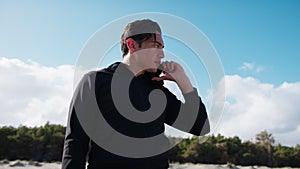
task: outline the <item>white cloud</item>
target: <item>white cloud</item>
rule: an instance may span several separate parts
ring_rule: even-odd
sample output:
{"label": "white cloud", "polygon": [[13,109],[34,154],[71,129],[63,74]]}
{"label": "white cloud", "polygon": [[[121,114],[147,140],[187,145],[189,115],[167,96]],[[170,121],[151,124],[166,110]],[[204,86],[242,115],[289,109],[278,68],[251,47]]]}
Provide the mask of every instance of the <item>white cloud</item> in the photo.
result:
{"label": "white cloud", "polygon": [[[255,139],[255,135],[265,129],[274,135],[276,141],[281,144],[292,145],[299,144],[300,136],[300,118],[299,114],[300,110],[300,106],[299,102],[300,96],[300,82],[294,83],[284,83],[277,87],[271,84],[262,83],[258,80],[251,77],[244,78],[237,75],[225,76],[227,98],[225,104],[225,111],[216,132],[228,136],[238,136],[244,140],[248,140]],[[43,125],[48,121],[59,124],[66,125],[69,105],[73,90],[73,77],[74,70],[73,66],[68,65],[64,65],[56,67],[47,67],[31,61],[24,62],[17,59],[0,58],[0,87],[1,91],[0,96],[0,116],[0,126],[5,125],[10,125],[19,126],[20,124],[33,126],[38,125]],[[177,86],[173,83],[167,83],[166,86],[182,99],[182,96]],[[219,113],[209,112],[212,119],[213,123],[217,123],[220,115]],[[209,94],[205,99],[205,102],[209,104],[211,97]],[[211,108],[208,104],[207,109]],[[186,134],[178,132],[182,135]]]}
{"label": "white cloud", "polygon": [[284,83],[277,87],[271,84],[263,83],[251,77],[243,78],[237,75],[225,76],[226,86],[226,94],[227,98],[225,104],[225,109],[221,123],[218,128],[218,132],[226,136],[238,136],[246,140],[254,140],[256,134],[266,129],[269,132],[273,134],[277,143],[292,145],[299,144],[300,136],[300,118],[299,114],[300,110],[300,106],[299,102],[300,96],[300,82],[294,83]]}
{"label": "white cloud", "polygon": [[252,63],[244,62],[242,66],[239,67],[239,70],[246,71],[252,71],[256,73],[259,73],[265,70],[265,66],[259,65],[254,64],[256,63]]}
{"label": "white cloud", "polygon": [[10,59],[2,57],[0,60],[0,87],[1,91],[0,98],[0,115],[1,113],[0,125],[8,125],[19,126],[20,124],[32,126],[45,124],[48,121],[65,125],[68,112],[68,105],[71,99],[73,87],[73,75],[74,71],[72,66],[68,65],[64,65],[56,67],[47,67],[31,61],[24,62],[17,59]]}
{"label": "white cloud", "polygon": [[244,62],[243,65],[238,69],[245,71],[249,70],[253,70],[254,66],[254,63],[250,63]]}
{"label": "white cloud", "polygon": [[258,73],[259,73],[265,70],[266,68],[263,66],[260,65],[256,67],[255,72]]}
{"label": "white cloud", "polygon": [[184,102],[184,98],[179,88],[175,82],[169,81],[164,81],[164,87],[165,87],[171,91],[177,98],[178,99]]}

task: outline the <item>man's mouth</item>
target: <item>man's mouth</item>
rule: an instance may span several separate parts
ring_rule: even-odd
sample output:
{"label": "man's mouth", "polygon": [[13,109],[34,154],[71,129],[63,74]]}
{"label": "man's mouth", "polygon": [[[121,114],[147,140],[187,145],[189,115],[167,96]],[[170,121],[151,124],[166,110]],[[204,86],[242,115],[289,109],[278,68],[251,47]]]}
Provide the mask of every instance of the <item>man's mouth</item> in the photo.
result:
{"label": "man's mouth", "polygon": [[156,63],[158,66],[162,63],[160,61],[156,61],[153,63]]}

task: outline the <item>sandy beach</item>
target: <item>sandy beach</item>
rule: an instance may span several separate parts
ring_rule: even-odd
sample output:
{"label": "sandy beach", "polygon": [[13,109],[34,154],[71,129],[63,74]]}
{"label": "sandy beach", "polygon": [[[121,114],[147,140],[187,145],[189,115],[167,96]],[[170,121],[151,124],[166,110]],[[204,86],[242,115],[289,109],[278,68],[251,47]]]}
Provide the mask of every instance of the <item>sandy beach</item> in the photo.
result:
{"label": "sandy beach", "polygon": [[[19,161],[9,161],[11,162],[1,163],[0,164],[0,169],[46,169],[60,169],[61,165],[61,163],[39,163],[35,162]],[[261,166],[233,166],[231,167],[227,165],[216,165],[210,164],[212,165],[206,164],[170,164],[170,168],[168,169],[230,169],[228,168],[235,169],[270,169],[269,167]],[[290,167],[283,167],[285,168],[280,168],[283,169],[293,169]],[[295,169],[297,168],[292,168]]]}

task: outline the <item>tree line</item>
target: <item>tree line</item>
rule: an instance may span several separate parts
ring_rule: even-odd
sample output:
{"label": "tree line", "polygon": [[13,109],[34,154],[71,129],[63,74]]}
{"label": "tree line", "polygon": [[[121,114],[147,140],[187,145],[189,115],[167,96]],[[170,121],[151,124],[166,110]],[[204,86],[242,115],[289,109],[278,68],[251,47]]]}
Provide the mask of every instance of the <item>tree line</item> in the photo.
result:
{"label": "tree line", "polygon": [[[282,167],[286,166],[295,167],[300,167],[300,144],[293,147],[284,146],[280,144],[274,145],[275,141],[272,135],[265,131],[263,131],[256,135],[255,141],[248,141],[242,142],[240,138],[236,136],[227,138],[219,134],[215,136],[209,136],[203,141],[197,137],[187,138],[183,139],[171,137],[170,140],[175,142],[181,140],[178,144],[169,151],[170,162],[175,162],[184,163],[188,162],[193,163],[218,164],[222,164],[231,163],[237,165],[260,165],[272,167]],[[17,128],[9,126],[4,126],[0,128],[0,159],[14,160],[18,159],[23,160],[44,161],[48,162],[61,161],[63,148],[64,137],[66,128],[62,125],[50,124],[48,121],[44,126],[34,127],[20,126]]]}
{"label": "tree line", "polygon": [[[177,162],[184,163],[189,162],[194,163],[217,164],[224,164],[229,163],[237,165],[248,166],[252,166],[257,165],[273,167],[283,167],[287,166],[294,167],[300,167],[300,144],[293,147],[284,146],[280,144],[274,145],[275,141],[272,135],[266,131],[262,131],[261,133],[257,134],[255,142],[248,141],[242,142],[240,138],[236,136],[227,138],[219,134],[216,136],[208,136],[203,143],[198,137],[194,137],[190,139],[184,139],[171,150],[170,153],[171,162]],[[174,141],[179,138],[173,138]]]}
{"label": "tree line", "polygon": [[5,126],[0,128],[0,159],[15,160],[19,159],[22,160],[45,161],[49,162],[56,161],[60,161],[62,156],[62,152],[65,132],[65,127],[61,125],[50,124],[47,122],[44,126],[36,127],[18,126],[20,127],[16,128],[9,126]]}

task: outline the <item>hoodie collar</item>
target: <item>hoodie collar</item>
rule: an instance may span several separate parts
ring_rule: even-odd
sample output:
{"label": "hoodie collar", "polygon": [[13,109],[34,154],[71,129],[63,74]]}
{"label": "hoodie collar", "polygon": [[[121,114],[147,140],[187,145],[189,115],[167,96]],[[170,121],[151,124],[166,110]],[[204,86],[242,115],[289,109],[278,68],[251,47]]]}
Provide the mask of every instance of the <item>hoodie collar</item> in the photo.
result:
{"label": "hoodie collar", "polygon": [[[132,76],[134,76],[134,75],[127,67],[124,63],[120,62],[115,62],[105,69],[105,72],[114,74],[117,69],[117,68],[121,68],[119,69],[123,71],[121,72],[129,75]],[[153,77],[158,77],[161,73],[163,71],[159,70],[158,71],[154,73],[148,72],[144,72],[146,73],[137,76],[135,77],[149,80],[153,81],[152,80]]]}

